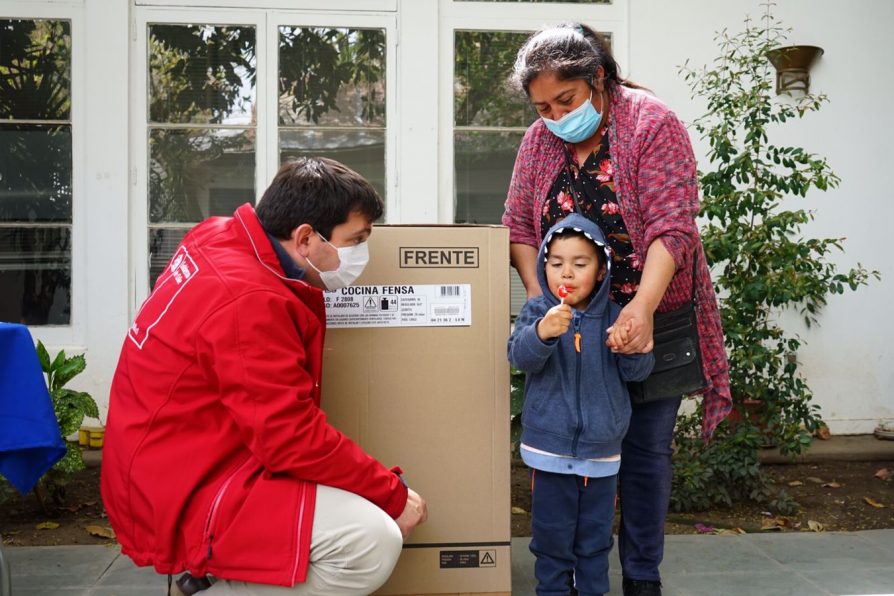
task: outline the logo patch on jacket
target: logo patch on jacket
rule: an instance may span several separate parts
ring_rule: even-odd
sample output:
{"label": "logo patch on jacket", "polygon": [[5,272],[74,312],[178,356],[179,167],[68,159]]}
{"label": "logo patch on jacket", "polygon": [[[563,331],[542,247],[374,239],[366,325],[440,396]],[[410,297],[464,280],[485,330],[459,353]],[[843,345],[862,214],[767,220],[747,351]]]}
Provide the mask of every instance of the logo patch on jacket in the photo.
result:
{"label": "logo patch on jacket", "polygon": [[142,349],[151,332],[152,328],[159,322],[168,311],[176,298],[185,287],[199,272],[199,268],[184,246],[180,246],[172,258],[168,266],[156,281],[155,287],[150,295],[143,304],[135,320],[129,329],[128,336],[138,348]]}

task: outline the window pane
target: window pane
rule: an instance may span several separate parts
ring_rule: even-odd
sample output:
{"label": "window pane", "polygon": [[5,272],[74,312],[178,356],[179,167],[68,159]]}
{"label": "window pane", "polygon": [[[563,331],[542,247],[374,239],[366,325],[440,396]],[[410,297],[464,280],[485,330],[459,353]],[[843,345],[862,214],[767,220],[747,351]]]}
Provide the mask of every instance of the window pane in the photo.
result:
{"label": "window pane", "polygon": [[352,127],[385,125],[385,31],[377,29],[287,27],[279,28],[279,124],[310,124]]}
{"label": "window pane", "polygon": [[456,201],[455,223],[472,223],[495,224],[500,223],[516,153],[524,131],[518,132],[455,132]]}
{"label": "window pane", "polygon": [[372,129],[319,130],[305,129],[280,129],[280,164],[301,156],[320,156],[334,159],[355,170],[370,182],[384,200],[386,187],[385,164],[385,131]]}
{"label": "window pane", "polygon": [[0,320],[35,325],[64,325],[69,323],[71,306],[71,231],[69,226],[52,227],[0,227],[0,316]]}
{"label": "window pane", "polygon": [[150,288],[154,287],[156,281],[170,260],[178,245],[189,230],[188,228],[152,228],[149,234],[149,266]]}
{"label": "window pane", "polygon": [[527,127],[536,116],[523,92],[512,89],[509,78],[512,72],[517,52],[530,34],[521,32],[478,31],[455,31],[454,118],[456,126],[478,126]]}
{"label": "window pane", "polygon": [[243,198],[239,203],[254,202],[255,139],[253,130],[216,129],[154,129],[149,131],[149,204],[150,222],[198,222],[212,215],[232,215],[231,202],[212,200],[216,189],[226,189],[231,193],[242,190]]}
{"label": "window pane", "polygon": [[31,325],[65,325],[71,322],[71,235],[73,179],[71,109],[71,26],[68,21],[0,19],[0,170],[0,320],[16,321]]}
{"label": "window pane", "polygon": [[72,210],[72,159],[71,126],[62,125],[0,124],[0,221],[13,222],[70,222]]}
{"label": "window pane", "polygon": [[255,122],[256,74],[256,35],[254,27],[227,26],[154,24],[149,26],[149,122],[249,124]]}
{"label": "window pane", "polygon": [[0,119],[55,120],[68,120],[70,116],[71,44],[70,23],[66,21],[0,19]]}

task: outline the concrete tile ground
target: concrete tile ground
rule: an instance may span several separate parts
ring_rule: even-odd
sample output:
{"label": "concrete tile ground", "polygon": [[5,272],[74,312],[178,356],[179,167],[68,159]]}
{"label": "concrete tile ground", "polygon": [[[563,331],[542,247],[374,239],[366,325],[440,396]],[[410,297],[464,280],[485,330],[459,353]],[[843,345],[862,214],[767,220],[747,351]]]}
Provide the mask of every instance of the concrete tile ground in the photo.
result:
{"label": "concrete tile ground", "polygon": [[[668,536],[665,562],[662,568],[665,596],[882,596],[894,596],[894,529],[847,533],[797,533],[730,536]],[[61,546],[57,547],[6,547],[4,551],[10,563],[14,596],[159,596],[165,594],[166,578],[155,574],[151,569],[137,568],[115,548],[100,546]],[[533,558],[527,548],[529,538],[517,538],[512,541],[513,594],[517,596],[534,595]],[[620,567],[616,548],[612,557],[610,596],[620,596]]]}

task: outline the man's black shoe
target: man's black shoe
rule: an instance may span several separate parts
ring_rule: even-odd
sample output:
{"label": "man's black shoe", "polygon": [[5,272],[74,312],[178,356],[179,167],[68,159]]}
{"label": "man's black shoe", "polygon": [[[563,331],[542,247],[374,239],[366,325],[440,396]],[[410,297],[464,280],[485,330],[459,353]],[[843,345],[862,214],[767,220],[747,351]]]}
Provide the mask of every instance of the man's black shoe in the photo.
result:
{"label": "man's black shoe", "polygon": [[193,577],[190,573],[186,572],[178,579],[174,583],[174,585],[169,587],[171,596],[192,596],[197,593],[210,588],[212,583],[205,577]]}
{"label": "man's black shoe", "polygon": [[623,578],[623,596],[662,596],[661,582],[653,581],[633,580],[628,578]]}

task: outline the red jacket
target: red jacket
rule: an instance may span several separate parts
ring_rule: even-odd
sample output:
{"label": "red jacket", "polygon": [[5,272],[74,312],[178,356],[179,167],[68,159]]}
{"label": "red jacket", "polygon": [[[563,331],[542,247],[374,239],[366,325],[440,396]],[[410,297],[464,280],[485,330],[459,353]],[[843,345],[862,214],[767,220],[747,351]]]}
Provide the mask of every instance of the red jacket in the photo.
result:
{"label": "red jacket", "polygon": [[195,227],[185,238],[139,312],[125,340],[111,389],[102,471],[102,493],[108,516],[124,551],[139,565],[153,565],[159,573],[172,574],[185,570],[234,580],[290,586],[306,578],[317,483],[344,489],[365,497],[395,518],[403,511],[408,493],[397,476],[328,424],[319,404],[325,313],[321,291],[303,282],[286,279],[276,255],[250,204],[241,206],[232,218],[213,218]]}

